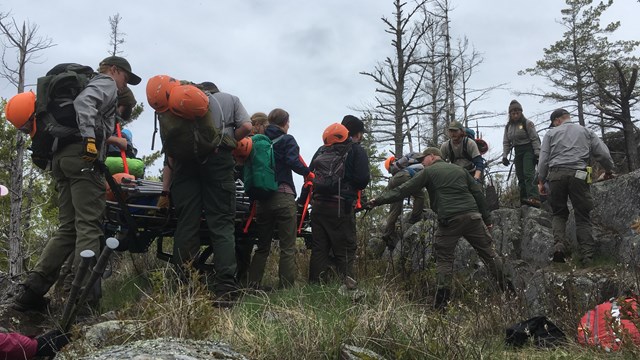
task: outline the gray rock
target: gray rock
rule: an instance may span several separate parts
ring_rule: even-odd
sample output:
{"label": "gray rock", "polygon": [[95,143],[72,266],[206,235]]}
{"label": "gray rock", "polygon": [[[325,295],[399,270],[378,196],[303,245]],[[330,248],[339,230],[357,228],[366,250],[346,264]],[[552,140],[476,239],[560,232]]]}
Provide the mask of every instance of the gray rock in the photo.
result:
{"label": "gray rock", "polygon": [[386,358],[368,349],[351,345],[343,344],[340,350],[340,360],[385,360]]}
{"label": "gray rock", "polygon": [[233,351],[229,346],[221,342],[209,341],[199,341],[186,339],[164,338],[158,338],[160,339],[135,341],[124,345],[112,346],[101,350],[91,354],[78,357],[77,354],[62,353],[56,358],[65,359],[100,360],[110,360],[114,359],[125,360],[240,360],[246,360],[246,357]]}
{"label": "gray rock", "polygon": [[107,346],[124,342],[123,340],[129,341],[132,339],[138,339],[143,335],[144,327],[140,321],[130,320],[125,321],[121,320],[113,320],[96,324],[91,326],[87,329],[83,340],[85,348],[90,347],[94,349],[102,348]]}

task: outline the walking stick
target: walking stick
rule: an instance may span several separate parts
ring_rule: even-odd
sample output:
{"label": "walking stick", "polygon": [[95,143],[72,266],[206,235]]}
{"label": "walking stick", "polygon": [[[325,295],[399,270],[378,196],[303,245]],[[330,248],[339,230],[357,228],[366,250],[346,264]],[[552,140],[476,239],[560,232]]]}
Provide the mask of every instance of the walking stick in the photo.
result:
{"label": "walking stick", "polygon": [[67,332],[70,326],[77,314],[79,307],[83,305],[97,280],[101,277],[108,263],[109,258],[115,249],[119,246],[119,242],[116,238],[111,237],[106,240],[106,245],[99,257],[97,262],[92,271],[88,281],[79,297],[77,302],[73,308],[69,317],[62,325],[63,332]]}
{"label": "walking stick", "polygon": [[65,324],[68,323],[73,309],[76,303],[77,298],[85,278],[86,278],[91,261],[95,257],[95,253],[91,250],[85,250],[80,253],[81,259],[69,293],[69,297],[65,305],[61,323],[64,330],[68,330]]}

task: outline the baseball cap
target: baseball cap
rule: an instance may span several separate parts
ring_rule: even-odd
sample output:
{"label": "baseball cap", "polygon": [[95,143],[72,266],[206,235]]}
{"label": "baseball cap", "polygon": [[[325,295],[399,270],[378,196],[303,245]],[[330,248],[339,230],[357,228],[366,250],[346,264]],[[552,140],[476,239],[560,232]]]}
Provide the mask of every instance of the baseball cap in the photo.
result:
{"label": "baseball cap", "polygon": [[128,80],[128,84],[132,85],[136,85],[141,82],[141,78],[132,72],[131,67],[128,61],[122,57],[116,56],[111,56],[102,60],[100,64],[103,65],[113,65],[117,66],[125,71],[129,76]]}
{"label": "baseball cap", "polygon": [[452,121],[449,125],[448,129],[451,130],[464,130],[464,127],[460,122],[456,121]]}
{"label": "baseball cap", "polygon": [[429,155],[435,155],[441,157],[442,157],[442,153],[441,153],[440,149],[439,149],[435,147],[428,147],[422,152],[422,156],[420,157],[425,157]]}
{"label": "baseball cap", "polygon": [[570,115],[570,113],[566,110],[562,108],[560,108],[553,111],[550,116],[550,126],[548,127],[553,128],[554,126],[553,121],[556,119],[565,115]]}

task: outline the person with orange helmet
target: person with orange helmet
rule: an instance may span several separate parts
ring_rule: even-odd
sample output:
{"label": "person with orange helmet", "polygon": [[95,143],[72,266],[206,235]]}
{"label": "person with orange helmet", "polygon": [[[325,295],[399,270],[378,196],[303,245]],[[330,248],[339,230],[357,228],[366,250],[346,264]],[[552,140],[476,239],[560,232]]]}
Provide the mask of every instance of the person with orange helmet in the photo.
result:
{"label": "person with orange helmet", "polygon": [[295,249],[297,217],[297,209],[295,201],[296,191],[292,173],[294,172],[305,177],[309,176],[311,170],[300,160],[299,147],[294,137],[288,133],[290,122],[289,112],[277,107],[268,114],[268,125],[265,130],[265,135],[273,141],[273,149],[275,164],[275,178],[278,185],[277,191],[268,198],[257,200],[256,221],[258,237],[257,247],[251,260],[248,276],[249,286],[260,289],[267,259],[269,255],[274,232],[277,228],[280,252],[279,267],[279,287],[284,288],[293,286],[296,276],[295,257]]}
{"label": "person with orange helmet", "polygon": [[55,180],[58,193],[59,215],[60,224],[55,234],[46,244],[34,269],[29,274],[13,300],[12,307],[18,311],[42,310],[47,306],[44,296],[57,279],[61,267],[69,255],[74,252],[74,269],[78,267],[81,258],[80,251],[91,250],[96,254],[100,254],[100,239],[103,235],[103,215],[106,204],[105,199],[106,192],[103,171],[100,165],[106,156],[107,140],[114,130],[118,91],[126,88],[127,84],[136,85],[142,80],[132,72],[131,66],[127,60],[118,56],[111,56],[102,60],[99,65],[99,73],[95,75],[73,101],[71,115],[59,115],[58,121],[66,121],[77,124],[79,136],[71,136],[61,139],[52,159],[52,175]]}
{"label": "person with orange helmet", "polygon": [[[195,159],[180,161],[167,156],[163,173],[163,191],[158,203],[169,204],[166,200],[170,197],[175,207],[177,218],[172,261],[175,265],[181,281],[188,282],[190,267],[199,251],[201,242],[201,218],[203,213],[207,224],[209,242],[213,247],[214,267],[215,273],[213,291],[216,297],[215,304],[224,307],[234,304],[237,294],[235,246],[235,189],[233,148],[228,140],[241,141],[251,132],[251,124],[249,115],[237,96],[220,91],[213,82],[204,82],[195,86],[206,95],[209,109],[212,113],[215,125],[226,138],[217,149],[209,154],[201,161]],[[191,116],[186,110],[172,103],[172,97],[178,90],[182,95],[193,90],[176,86],[171,91],[169,98],[169,111],[179,111],[183,116]],[[201,101],[197,95],[188,98],[195,103]]]}
{"label": "person with orange helmet", "polygon": [[[424,168],[421,162],[424,157],[422,153],[413,152],[403,156],[396,160],[393,156],[387,159],[394,158],[388,165],[385,161],[385,167],[392,176],[389,180],[386,189],[391,190],[403,184],[411,179],[417,173]],[[394,249],[399,239],[396,227],[398,219],[402,213],[403,207],[403,200],[390,203],[389,211],[383,231],[382,238],[390,250]],[[407,223],[413,224],[421,220],[424,209],[425,201],[425,195],[423,189],[419,189],[410,194],[413,199],[413,204],[411,213]]]}
{"label": "person with orange helmet", "polygon": [[311,255],[309,267],[309,281],[313,283],[328,280],[330,259],[332,252],[339,275],[349,288],[356,287],[354,269],[357,246],[356,237],[355,209],[358,193],[366,187],[370,180],[369,162],[367,153],[359,143],[364,135],[364,123],[353,115],[347,115],[341,124],[331,124],[323,133],[323,145],[315,153],[309,168],[314,172],[312,205],[313,213],[311,217],[312,234]]}

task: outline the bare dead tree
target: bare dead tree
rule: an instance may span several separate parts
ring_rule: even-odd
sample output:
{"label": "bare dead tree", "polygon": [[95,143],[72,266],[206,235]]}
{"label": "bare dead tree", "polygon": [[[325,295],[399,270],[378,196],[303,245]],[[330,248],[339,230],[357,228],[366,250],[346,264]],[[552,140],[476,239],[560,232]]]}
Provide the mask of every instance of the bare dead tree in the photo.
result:
{"label": "bare dead tree", "polygon": [[117,13],[114,15],[109,17],[109,22],[111,30],[110,36],[110,40],[109,44],[111,48],[108,53],[112,56],[120,55],[123,51],[119,49],[119,46],[125,43],[124,37],[127,33],[120,32],[120,24],[122,17]]}
{"label": "bare dead tree", "polygon": [[456,76],[453,65],[455,61],[451,46],[450,23],[449,15],[451,8],[448,0],[435,0],[433,2],[436,8],[436,13],[442,20],[441,26],[442,36],[444,43],[444,52],[443,57],[445,66],[444,68],[445,72],[446,84],[445,88],[446,92],[445,100],[446,102],[446,123],[448,124],[456,119],[455,88],[455,84]]}
{"label": "bare dead tree", "polygon": [[428,105],[424,108],[424,116],[425,127],[429,132],[425,131],[422,133],[424,141],[430,146],[438,146],[445,135],[444,130],[447,116],[446,115],[447,104],[446,97],[446,74],[444,60],[444,48],[442,40],[442,32],[440,29],[443,24],[440,17],[427,13],[423,16],[431,17],[432,25],[423,38],[424,64],[426,81],[423,84],[422,95]]}
{"label": "bare dead tree", "polygon": [[471,112],[471,108],[475,103],[485,99],[486,96],[494,90],[503,88],[506,84],[504,83],[483,88],[478,89],[470,87],[471,79],[479,66],[483,63],[484,59],[480,53],[473,47],[469,48],[469,43],[468,38],[464,37],[463,39],[458,40],[456,63],[458,78],[458,90],[455,95],[461,102],[461,107],[463,112],[462,121],[468,128],[470,121],[492,118],[497,114],[485,111]]}
{"label": "bare dead tree", "polygon": [[[422,40],[431,25],[427,18],[423,16],[426,0],[418,1],[410,10],[405,11],[406,2],[394,0],[395,9],[393,19],[381,18],[387,27],[385,31],[393,36],[392,44],[395,52],[394,57],[388,57],[370,72],[363,71],[359,73],[374,80],[377,85],[376,91],[379,95],[375,99],[375,111],[371,112],[375,126],[373,131],[379,142],[390,143],[394,146],[395,156],[402,156],[405,139],[410,138],[410,133],[417,125],[419,112],[426,106],[419,95],[422,84],[425,80],[425,69],[421,64],[425,61],[421,51]],[[413,149],[413,144],[408,146]]]}
{"label": "bare dead tree", "polygon": [[[0,76],[16,86],[18,94],[24,91],[26,65],[38,58],[40,52],[49,48],[55,46],[50,38],[38,36],[38,26],[23,21],[21,25],[7,13],[0,13],[0,31],[2,47],[2,66],[0,70]],[[23,172],[25,152],[25,139],[23,133],[18,131],[14,142],[15,150],[10,153],[15,154],[10,160],[10,186],[12,190],[10,200],[11,204],[9,234],[9,274],[13,276],[23,273],[24,267],[22,242],[23,238],[21,223],[23,194]],[[15,64],[10,63],[6,58],[7,51],[14,51],[16,55]]]}

